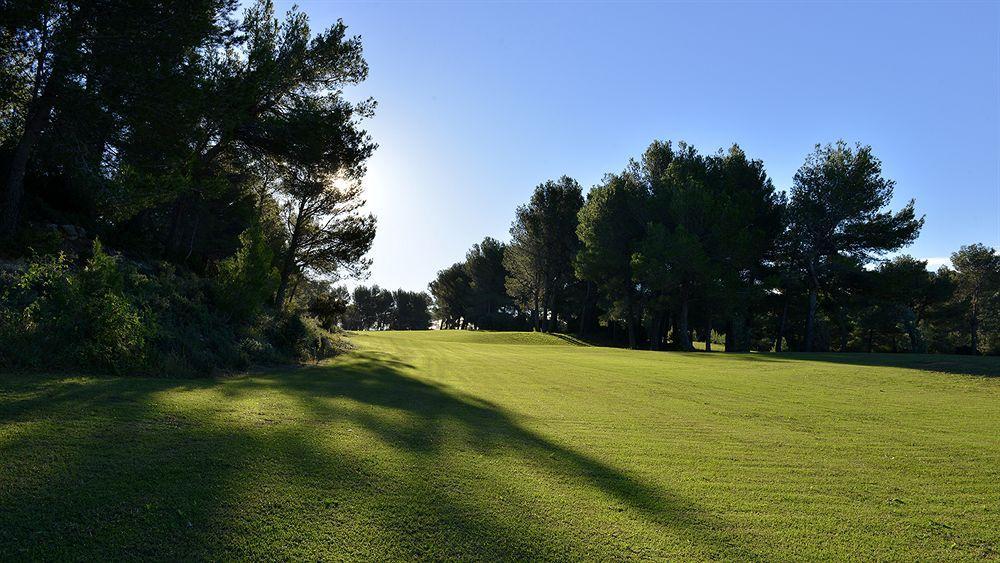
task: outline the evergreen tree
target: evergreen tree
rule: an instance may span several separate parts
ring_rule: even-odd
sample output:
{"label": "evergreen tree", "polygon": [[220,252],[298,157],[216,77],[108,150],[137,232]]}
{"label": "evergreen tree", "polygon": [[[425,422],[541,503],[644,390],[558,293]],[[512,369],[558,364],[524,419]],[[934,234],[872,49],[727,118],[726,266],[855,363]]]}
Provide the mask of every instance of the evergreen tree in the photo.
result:
{"label": "evergreen tree", "polygon": [[913,200],[896,213],[885,211],[892,198],[895,182],[882,176],[881,162],[872,154],[871,147],[858,144],[853,148],[840,140],[834,145],[818,146],[795,175],[789,205],[789,215],[793,260],[801,267],[809,288],[809,298],[804,345],[806,352],[813,349],[818,298],[823,287],[822,280],[831,261],[840,255],[866,262],[885,253],[898,249],[916,239],[924,219],[916,217]]}
{"label": "evergreen tree", "polygon": [[1000,304],[1000,257],[995,249],[981,244],[971,244],[952,254],[951,260],[955,270],[956,298],[963,303],[968,324],[969,346],[971,353],[978,354],[981,350],[980,336],[981,324],[984,317],[993,319]]}
{"label": "evergreen tree", "polygon": [[470,316],[478,327],[486,329],[498,329],[501,325],[502,312],[512,304],[506,290],[506,273],[503,262],[506,245],[490,237],[485,237],[482,242],[474,245],[466,254],[465,267],[469,280],[471,290],[470,303]]}
{"label": "evergreen tree", "polygon": [[426,292],[414,292],[398,289],[392,293],[393,301],[393,308],[392,319],[389,326],[390,330],[424,330],[429,328],[432,320],[430,310],[431,298]]}
{"label": "evergreen tree", "polygon": [[434,301],[434,315],[440,322],[440,329],[465,329],[470,320],[469,313],[472,291],[471,283],[464,264],[458,263],[438,272],[436,279],[429,284],[430,293]]}
{"label": "evergreen tree", "polygon": [[575,235],[578,222],[578,213],[583,204],[582,190],[578,182],[564,175],[557,181],[550,180],[536,187],[528,203],[519,207],[510,231],[512,239],[505,256],[505,265],[511,274],[508,278],[507,289],[523,308],[529,308],[532,312],[534,330],[554,331],[557,327],[560,311],[564,311],[564,302],[568,285],[573,282],[573,262],[580,243]]}
{"label": "evergreen tree", "polygon": [[288,177],[282,184],[282,191],[285,197],[282,210],[287,242],[282,260],[278,287],[274,302],[281,307],[294,294],[295,286],[290,284],[295,277],[309,271],[321,276],[335,274],[339,271],[346,271],[356,276],[361,275],[371,262],[363,256],[370,250],[375,234],[375,217],[358,211],[366,203],[361,198],[360,183],[347,184],[328,177],[301,176],[297,174]]}
{"label": "evergreen tree", "polygon": [[643,234],[643,207],[648,200],[648,193],[635,175],[627,172],[607,175],[602,184],[593,188],[588,194],[586,202],[580,211],[577,233],[582,245],[575,264],[577,275],[582,279],[592,281],[610,305],[609,312],[611,316],[625,321],[629,348],[636,348],[638,339],[637,328],[640,307],[637,288],[633,280],[633,255],[638,248]]}

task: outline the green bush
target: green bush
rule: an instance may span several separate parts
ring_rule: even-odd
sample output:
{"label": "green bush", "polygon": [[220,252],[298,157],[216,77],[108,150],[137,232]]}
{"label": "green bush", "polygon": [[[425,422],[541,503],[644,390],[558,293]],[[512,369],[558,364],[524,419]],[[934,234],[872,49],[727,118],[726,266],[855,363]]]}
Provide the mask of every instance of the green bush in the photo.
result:
{"label": "green bush", "polygon": [[0,357],[6,363],[29,368],[84,366],[119,373],[142,368],[148,353],[149,322],[132,296],[126,292],[124,272],[119,268],[116,260],[104,252],[99,242],[94,242],[92,257],[77,272],[64,254],[44,257],[29,264],[25,272],[14,280],[3,293],[0,320],[5,352]]}
{"label": "green bush", "polygon": [[21,248],[28,249],[32,254],[39,255],[54,254],[58,253],[63,243],[63,236],[57,229],[33,227],[24,229],[19,236],[20,240],[18,243]]}
{"label": "green bush", "polygon": [[281,355],[304,361],[315,361],[334,356],[345,351],[350,346],[344,336],[325,330],[316,319],[298,314],[282,314],[270,324],[269,339]]}
{"label": "green bush", "polygon": [[216,277],[215,298],[220,308],[242,321],[254,318],[263,308],[273,295],[278,286],[278,272],[273,266],[274,256],[260,227],[254,227],[244,232],[240,237],[241,246],[233,256],[219,263]]}
{"label": "green bush", "polygon": [[346,339],[322,329],[317,321],[297,314],[268,312],[263,294],[251,296],[252,306],[234,308],[240,294],[235,292],[227,307],[220,304],[219,296],[253,281],[255,243],[251,235],[232,262],[222,268],[220,279],[214,280],[179,271],[166,264],[141,267],[107,254],[95,240],[91,257],[78,267],[64,254],[36,258],[20,272],[4,274],[0,291],[0,367],[28,369],[71,368],[118,374],[143,374],[192,377],[212,375],[221,371],[243,370],[254,364],[314,361],[346,350]]}
{"label": "green bush", "polygon": [[172,376],[208,376],[220,370],[238,369],[242,366],[237,347],[239,328],[226,313],[213,306],[210,296],[214,289],[210,281],[188,273],[178,274],[169,265],[161,265],[158,274],[147,279],[145,303],[156,321],[154,340],[155,356],[150,363],[150,369],[154,374]]}

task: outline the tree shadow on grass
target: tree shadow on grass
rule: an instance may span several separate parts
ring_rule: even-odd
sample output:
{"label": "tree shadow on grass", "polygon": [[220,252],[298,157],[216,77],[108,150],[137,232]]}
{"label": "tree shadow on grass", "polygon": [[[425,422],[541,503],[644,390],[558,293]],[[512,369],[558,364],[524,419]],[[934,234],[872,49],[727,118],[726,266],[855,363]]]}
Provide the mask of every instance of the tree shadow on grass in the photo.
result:
{"label": "tree shadow on grass", "polygon": [[[356,353],[351,361],[331,367],[308,368],[282,377],[281,386],[318,418],[327,420],[346,419],[376,434],[383,443],[426,459],[440,459],[458,438],[461,446],[484,456],[507,455],[548,474],[576,480],[627,507],[666,532],[698,532],[705,540],[705,552],[728,558],[751,556],[750,552],[720,533],[723,523],[706,514],[694,504],[660,489],[625,471],[588,456],[527,429],[510,414],[494,403],[412,377],[404,372],[414,368],[385,354]],[[376,409],[344,410],[328,399],[344,398]],[[234,388],[253,394],[254,387],[267,383],[260,380],[246,380]],[[406,413],[406,423],[401,423],[398,416],[384,416],[388,413]],[[424,477],[435,472],[432,462]]]}
{"label": "tree shadow on grass", "polygon": [[[558,522],[580,516],[569,512],[553,517],[537,513],[537,493],[508,479],[498,481],[490,464],[516,464],[521,472],[545,486],[554,482],[595,491],[660,533],[684,537],[701,557],[748,558],[754,555],[724,533],[725,525],[694,504],[611,465],[531,431],[498,406],[410,375],[413,367],[390,356],[357,353],[332,365],[223,381],[25,378],[0,381],[0,559],[159,558],[457,558],[552,559],[613,554],[618,547]],[[658,557],[653,536],[632,537],[636,554]],[[206,393],[218,398],[186,408],[175,403],[187,393],[198,399]],[[270,410],[233,416],[232,410],[271,401]],[[350,434],[352,427],[378,440]],[[287,417],[273,416],[287,407]]]}
{"label": "tree shadow on grass", "polygon": [[556,337],[564,341],[573,345],[579,346],[590,347],[594,345],[584,340],[574,336],[566,334],[560,333],[551,333],[551,335]]}
{"label": "tree shadow on grass", "polygon": [[990,356],[967,356],[942,354],[838,353],[760,353],[740,355],[753,361],[772,362],[784,362],[807,361],[862,366],[900,368],[952,374],[991,377],[1000,377],[1000,357]]}

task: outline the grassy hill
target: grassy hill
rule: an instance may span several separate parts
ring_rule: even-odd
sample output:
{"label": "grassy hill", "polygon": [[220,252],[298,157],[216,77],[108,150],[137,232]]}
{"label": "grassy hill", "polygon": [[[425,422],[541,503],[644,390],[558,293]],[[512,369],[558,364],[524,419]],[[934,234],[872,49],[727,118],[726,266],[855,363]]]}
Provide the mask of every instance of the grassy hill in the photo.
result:
{"label": "grassy hill", "polygon": [[187,380],[0,375],[0,559],[239,558],[274,559],[496,558],[675,559],[814,559],[971,560],[1000,556],[1000,379],[980,376],[1000,373],[997,359],[851,355],[792,356],[659,353],[588,347],[553,335],[452,332],[359,333],[355,352],[320,366],[258,373],[222,380]]}

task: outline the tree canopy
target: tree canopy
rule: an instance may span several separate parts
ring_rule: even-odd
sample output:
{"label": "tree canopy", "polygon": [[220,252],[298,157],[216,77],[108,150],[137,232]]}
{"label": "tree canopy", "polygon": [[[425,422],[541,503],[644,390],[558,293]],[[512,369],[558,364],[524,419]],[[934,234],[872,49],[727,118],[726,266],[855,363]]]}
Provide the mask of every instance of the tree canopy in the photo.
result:
{"label": "tree canopy", "polygon": [[[361,43],[340,20],[327,29],[313,30],[306,14],[297,7],[278,17],[270,0],[241,5],[234,0],[186,0],[181,2],[28,0],[0,3],[0,203],[0,255],[15,262],[0,289],[10,288],[31,276],[25,260],[50,273],[63,270],[71,277],[81,276],[88,261],[107,254],[126,280],[92,305],[138,311],[151,336],[116,350],[114,358],[144,355],[151,370],[164,363],[213,368],[302,353],[306,342],[326,342],[319,332],[336,324],[315,324],[310,311],[331,315],[337,300],[318,301],[316,283],[366,275],[376,222],[364,209],[361,181],[376,145],[362,126],[376,108],[373,99],[349,100],[344,90],[368,77]],[[0,331],[18,336],[12,353],[0,357],[13,363],[36,361],[29,356],[45,323],[53,327],[63,322],[55,313],[48,320],[31,317],[45,301],[59,301],[55,286],[42,284],[30,293],[3,291],[0,300]],[[33,303],[27,317],[14,312]]]}
{"label": "tree canopy", "polygon": [[[580,201],[578,184],[567,177],[538,184],[528,202],[515,210],[509,241],[503,250],[504,295],[499,297],[499,267],[484,249],[504,246],[490,238],[470,250],[465,261],[442,271],[430,286],[441,328],[498,328],[590,332],[590,338],[624,342],[627,346],[692,350],[696,339],[708,350],[721,343],[727,353],[754,350],[847,350],[934,352],[999,352],[996,250],[982,245],[965,247],[953,256],[954,269],[929,272],[924,261],[895,253],[917,238],[923,223],[912,200],[892,210],[895,183],[883,175],[881,163],[869,146],[842,142],[817,146],[806,158],[787,194],[776,189],[761,160],[750,157],[736,144],[706,156],[687,143],[656,141],[620,172],[609,174]],[[487,302],[509,302],[485,322],[476,292],[489,285]],[[491,285],[472,280],[478,275],[495,281]],[[476,272],[491,263],[488,276]],[[981,326],[989,336],[984,344]]]}

